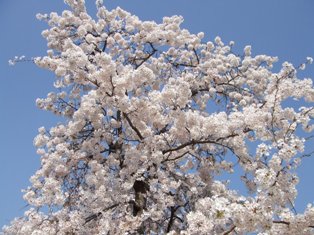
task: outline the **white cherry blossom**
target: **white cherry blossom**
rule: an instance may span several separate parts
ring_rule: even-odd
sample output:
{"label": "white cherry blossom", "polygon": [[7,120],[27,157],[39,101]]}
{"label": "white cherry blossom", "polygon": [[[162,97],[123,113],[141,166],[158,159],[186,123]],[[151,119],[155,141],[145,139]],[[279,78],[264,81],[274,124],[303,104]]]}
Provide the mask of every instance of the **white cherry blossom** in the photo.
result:
{"label": "white cherry blossom", "polygon": [[[40,67],[52,71],[56,76],[54,83],[55,91],[35,101],[39,108],[62,116],[65,121],[49,130],[41,127],[34,143],[41,158],[41,167],[30,179],[31,184],[24,192],[24,198],[29,206],[23,217],[15,219],[2,229],[4,234],[211,234],[314,234],[314,209],[311,204],[303,213],[296,214],[293,207],[297,194],[296,187],[299,181],[296,170],[303,158],[309,155],[307,143],[312,130],[314,91],[311,79],[298,78],[296,73],[306,65],[297,68],[285,61],[280,71],[274,72],[271,67],[279,58],[255,54],[250,45],[245,47],[243,55],[237,55],[231,49],[235,42],[225,44],[219,36],[212,42],[206,42],[204,33],[193,34],[180,26],[183,21],[181,16],[164,17],[161,24],[151,21],[142,21],[137,17],[119,8],[108,11],[101,0],[96,0],[97,16],[95,20],[88,14],[84,0],[64,0],[72,8],[61,13],[37,14],[38,19],[47,21],[49,28],[42,32],[48,47],[47,56],[34,58],[34,62]],[[233,190],[228,182],[221,179],[236,171],[250,193]],[[295,99],[295,106],[289,107],[289,99]],[[314,60],[308,56],[306,64],[311,64]],[[23,59],[16,57],[11,64]]]}

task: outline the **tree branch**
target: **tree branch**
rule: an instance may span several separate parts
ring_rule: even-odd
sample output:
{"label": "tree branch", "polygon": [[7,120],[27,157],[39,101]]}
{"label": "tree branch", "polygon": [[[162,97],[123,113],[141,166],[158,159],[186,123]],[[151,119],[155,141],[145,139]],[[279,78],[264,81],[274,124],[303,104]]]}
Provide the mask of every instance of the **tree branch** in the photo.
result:
{"label": "tree branch", "polygon": [[135,69],[137,69],[144,63],[152,56],[156,53],[154,52],[158,52],[157,51],[156,47],[155,49],[152,43],[149,43],[150,47],[151,45],[152,51],[146,56],[148,57],[143,58],[141,62],[135,66]]}
{"label": "tree branch", "polygon": [[140,139],[141,140],[143,140],[144,139],[142,135],[135,125],[134,126],[132,122],[126,113],[123,113],[123,115],[132,129],[134,130]]}
{"label": "tree branch", "polygon": [[209,143],[216,144],[220,145],[224,147],[228,147],[217,142],[227,139],[228,138],[234,137],[239,135],[237,134],[232,134],[230,135],[225,137],[221,137],[215,140],[195,140],[193,139],[189,142],[187,142],[178,146],[174,148],[172,148],[162,151],[163,154],[167,154],[165,153],[176,151],[184,148],[191,145],[200,144],[204,144]]}
{"label": "tree branch", "polygon": [[89,222],[95,219],[97,219],[101,217],[102,215],[102,213],[103,212],[105,212],[111,209],[113,209],[119,205],[119,203],[115,203],[117,204],[114,204],[104,209],[100,212],[93,214],[85,218],[85,222],[84,225]]}
{"label": "tree branch", "polygon": [[235,230],[236,226],[235,225],[233,226],[227,231],[223,233],[223,235],[227,235],[231,233],[231,232]]}

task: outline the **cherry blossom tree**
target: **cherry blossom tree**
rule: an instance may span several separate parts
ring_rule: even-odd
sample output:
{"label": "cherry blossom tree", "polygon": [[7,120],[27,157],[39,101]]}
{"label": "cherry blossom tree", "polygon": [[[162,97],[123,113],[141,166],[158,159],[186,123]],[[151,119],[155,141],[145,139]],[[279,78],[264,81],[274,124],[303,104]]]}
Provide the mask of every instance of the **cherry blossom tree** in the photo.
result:
{"label": "cherry blossom tree", "polygon": [[[314,127],[312,123],[314,94],[312,79],[297,79],[298,71],[314,61],[310,57],[298,68],[285,61],[277,73],[272,67],[278,58],[264,55],[251,55],[251,46],[246,46],[240,56],[232,50],[234,42],[225,45],[218,36],[214,41],[204,42],[204,32],[195,35],[180,27],[183,20],[180,16],[164,17],[162,23],[158,24],[152,21],[142,21],[135,16],[119,8],[109,11],[97,0],[97,19],[93,19],[86,11],[84,0],[64,0],[72,8],[59,14],[38,15],[39,20],[47,21],[49,28],[41,33],[47,40],[49,49],[46,56],[35,58],[34,62],[40,67],[56,73],[55,91],[48,94],[47,98],[37,100],[38,107],[63,117],[65,121],[48,130],[41,126],[34,143],[41,158],[41,168],[30,178],[31,186],[25,190],[24,198],[30,206],[23,217],[13,220],[11,224],[3,228],[4,234],[221,234],[314,234],[314,208],[310,204],[303,213],[296,213],[293,206],[297,195],[296,186],[299,180],[296,171],[302,159],[311,154],[306,144]],[[232,189],[229,181],[221,179],[234,173],[236,168],[248,192],[240,192]]]}

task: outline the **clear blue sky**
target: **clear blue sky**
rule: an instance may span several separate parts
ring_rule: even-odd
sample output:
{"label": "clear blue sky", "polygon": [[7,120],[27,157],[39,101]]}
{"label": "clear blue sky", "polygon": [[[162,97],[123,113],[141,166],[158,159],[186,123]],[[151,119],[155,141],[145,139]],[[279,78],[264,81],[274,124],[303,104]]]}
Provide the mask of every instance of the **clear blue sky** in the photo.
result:
{"label": "clear blue sky", "polygon": [[[8,60],[16,55],[36,56],[45,54],[46,48],[45,40],[40,35],[41,31],[46,28],[46,24],[36,20],[35,14],[39,12],[46,13],[53,11],[60,12],[66,7],[62,0],[0,0],[0,79],[1,83],[0,102],[0,147],[1,151],[0,174],[0,226],[8,224],[13,217],[22,215],[25,203],[22,199],[21,189],[29,185],[29,178],[39,166],[39,159],[32,144],[38,128],[43,125],[47,127],[53,126],[58,121],[52,114],[36,109],[35,102],[36,97],[43,97],[52,90],[53,74],[38,68],[31,63],[21,63],[13,67],[8,66]],[[185,17],[184,27],[195,33],[201,31],[205,32],[206,38],[212,40],[218,35],[226,42],[232,40],[236,42],[236,51],[241,52],[243,47],[248,44],[252,45],[254,54],[266,54],[280,57],[280,63],[286,60],[298,64],[302,63],[307,55],[314,57],[314,0],[204,0],[173,0],[169,1],[133,0],[105,0],[107,7],[111,9],[119,6],[137,15],[144,20],[153,20],[160,22],[163,16],[176,14]],[[301,182],[298,187],[299,193],[296,209],[301,212],[308,202],[314,202],[314,190],[313,186],[314,172],[314,159],[305,159],[300,169]],[[314,64],[302,75],[314,78]],[[94,10],[93,0],[86,0],[90,9]]]}

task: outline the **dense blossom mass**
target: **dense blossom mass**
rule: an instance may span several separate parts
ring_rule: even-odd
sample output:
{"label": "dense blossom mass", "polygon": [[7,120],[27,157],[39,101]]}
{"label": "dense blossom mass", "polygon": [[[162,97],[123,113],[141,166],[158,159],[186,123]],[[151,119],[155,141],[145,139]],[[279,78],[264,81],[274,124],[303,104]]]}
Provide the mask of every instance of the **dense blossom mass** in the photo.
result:
{"label": "dense blossom mass", "polygon": [[[47,98],[37,100],[38,107],[64,117],[64,124],[59,124],[49,130],[41,127],[34,143],[41,158],[41,168],[30,178],[31,186],[25,190],[24,198],[30,206],[23,217],[14,220],[2,229],[5,234],[68,234],[198,234],[305,234],[314,234],[314,208],[310,204],[303,213],[296,213],[293,206],[297,195],[296,186],[299,180],[295,172],[302,159],[309,154],[306,143],[314,127],[311,120],[314,116],[314,91],[311,79],[297,79],[297,72],[312,62],[311,58],[297,68],[286,61],[276,73],[272,67],[278,58],[264,55],[251,55],[251,46],[246,46],[240,56],[233,52],[233,41],[225,45],[218,36],[213,42],[204,42],[204,33],[193,34],[179,26],[184,21],[181,16],[164,17],[161,24],[150,21],[143,21],[118,7],[110,11],[105,8],[100,0],[96,1],[97,9],[97,21],[86,12],[84,0],[64,0],[72,8],[59,14],[38,15],[39,20],[47,21],[49,28],[41,33],[47,39],[49,49],[46,56],[33,59],[39,67],[53,71],[56,76],[55,84],[56,92],[49,93]],[[228,180],[221,180],[236,170],[241,180],[247,188],[247,193],[233,190]]]}

